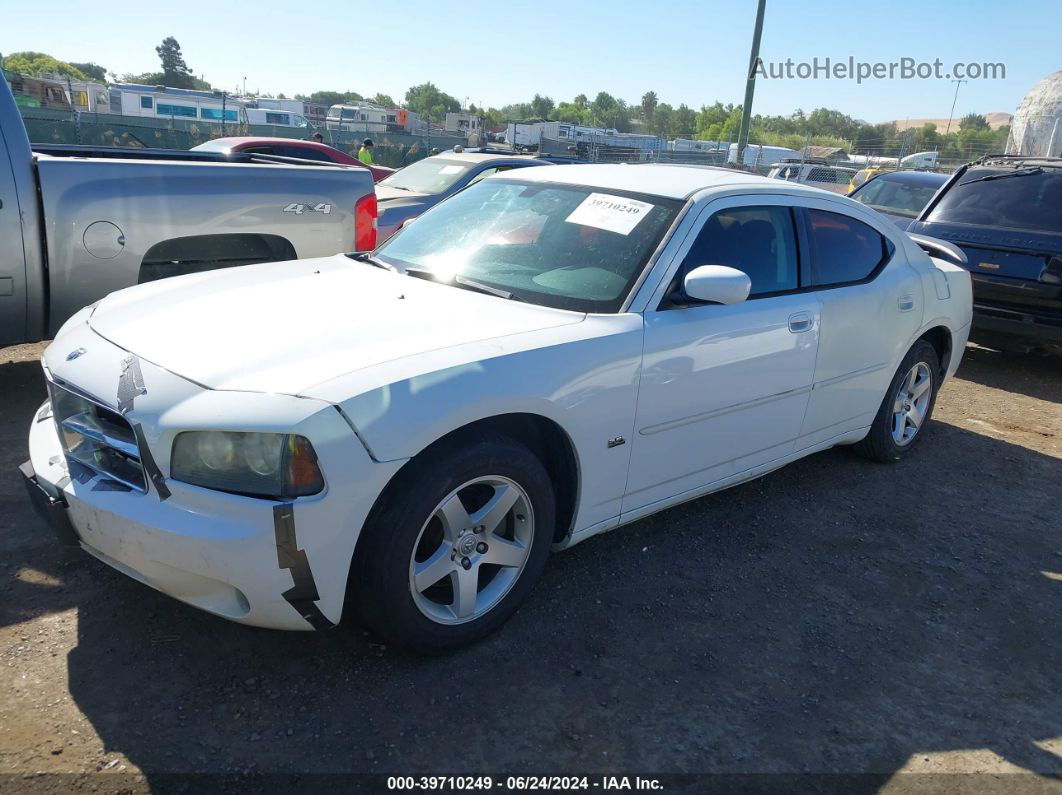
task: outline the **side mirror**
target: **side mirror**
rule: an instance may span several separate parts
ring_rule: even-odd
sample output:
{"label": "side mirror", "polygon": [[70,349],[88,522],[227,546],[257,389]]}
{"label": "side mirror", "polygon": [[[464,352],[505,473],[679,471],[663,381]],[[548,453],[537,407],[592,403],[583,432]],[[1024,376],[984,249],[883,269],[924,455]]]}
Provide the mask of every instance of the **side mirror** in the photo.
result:
{"label": "side mirror", "polygon": [[683,284],[686,295],[695,300],[729,305],[743,303],[747,298],[751,289],[751,279],[746,273],[731,267],[719,265],[703,265],[693,269],[686,274]]}

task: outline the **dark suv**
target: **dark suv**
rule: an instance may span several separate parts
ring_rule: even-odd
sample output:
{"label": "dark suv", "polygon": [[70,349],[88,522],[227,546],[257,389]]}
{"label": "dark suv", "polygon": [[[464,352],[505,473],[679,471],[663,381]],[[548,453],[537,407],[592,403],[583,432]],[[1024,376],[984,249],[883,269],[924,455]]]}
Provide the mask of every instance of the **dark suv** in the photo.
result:
{"label": "dark suv", "polygon": [[965,251],[974,286],[973,340],[1009,349],[1042,347],[1062,351],[1062,158],[1033,158],[992,154],[959,169],[906,231],[928,235],[950,241]]}

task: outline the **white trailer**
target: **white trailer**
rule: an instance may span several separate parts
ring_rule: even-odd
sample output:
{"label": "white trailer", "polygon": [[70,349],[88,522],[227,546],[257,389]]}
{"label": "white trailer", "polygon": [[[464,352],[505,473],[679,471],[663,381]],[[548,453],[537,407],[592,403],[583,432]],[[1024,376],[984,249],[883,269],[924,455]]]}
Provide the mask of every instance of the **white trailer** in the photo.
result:
{"label": "white trailer", "polygon": [[542,136],[542,123],[535,123],[508,122],[504,140],[509,144],[515,146],[538,146]]}
{"label": "white trailer", "polygon": [[330,106],[326,116],[326,127],[330,130],[370,133],[386,133],[393,127],[400,124],[397,111],[370,104],[349,105],[341,104]]}
{"label": "white trailer", "polygon": [[912,169],[934,169],[938,166],[939,152],[935,151],[928,151],[924,152],[919,152],[903,157],[900,162],[901,168]]}
{"label": "white trailer", "polygon": [[676,138],[668,142],[668,150],[674,152],[708,152],[725,151],[727,145],[721,144],[717,141],[699,140],[695,140]]}
{"label": "white trailer", "polygon": [[146,86],[114,86],[110,92],[110,111],[129,116],[194,120],[213,124],[228,123],[248,123],[245,106],[238,99],[214,95],[207,92],[195,92],[178,89],[154,90]]}
{"label": "white trailer", "polygon": [[104,84],[88,81],[74,81],[63,78],[56,78],[57,82],[62,83],[67,89],[74,109],[81,111],[96,113],[111,113],[109,89]]}
{"label": "white trailer", "polygon": [[284,110],[275,110],[264,108],[246,108],[248,123],[306,129],[314,127],[303,114]]}
{"label": "white trailer", "polygon": [[[800,159],[801,155],[799,151],[781,147],[747,144],[743,154],[743,165],[766,168],[780,161],[790,158]],[[729,144],[727,162],[736,163],[738,147],[736,143]]]}
{"label": "white trailer", "polygon": [[249,107],[256,107],[260,109],[279,110],[306,116],[306,103],[301,100],[266,97],[258,97],[250,100]]}

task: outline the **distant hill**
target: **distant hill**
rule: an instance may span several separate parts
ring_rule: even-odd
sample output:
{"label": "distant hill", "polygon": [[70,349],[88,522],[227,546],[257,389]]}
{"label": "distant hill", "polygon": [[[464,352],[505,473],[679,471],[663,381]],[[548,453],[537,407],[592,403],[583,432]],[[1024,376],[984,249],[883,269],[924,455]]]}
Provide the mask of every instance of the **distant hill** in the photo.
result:
{"label": "distant hill", "polygon": [[[902,119],[891,121],[897,126],[897,131],[902,131],[911,128],[918,128],[927,123],[932,123],[936,125],[939,132],[944,132],[948,125],[948,118]],[[1012,114],[1001,112],[992,112],[983,114],[991,129],[997,129],[1002,126],[1011,124]],[[953,118],[952,123],[953,129],[957,129],[962,115]]]}

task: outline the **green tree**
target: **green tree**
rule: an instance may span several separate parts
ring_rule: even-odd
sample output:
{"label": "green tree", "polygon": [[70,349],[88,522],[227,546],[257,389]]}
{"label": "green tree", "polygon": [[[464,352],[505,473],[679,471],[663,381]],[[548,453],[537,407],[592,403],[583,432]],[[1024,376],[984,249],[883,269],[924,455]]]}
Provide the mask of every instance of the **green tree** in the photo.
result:
{"label": "green tree", "polygon": [[615,129],[621,132],[628,132],[630,128],[629,118],[630,110],[624,101],[616,98],[606,92],[602,91],[597,94],[594,100],[590,105],[592,123],[596,126]]}
{"label": "green tree", "polygon": [[652,127],[653,117],[654,112],[658,104],[658,98],[655,91],[648,91],[641,97],[641,116],[650,127]]}
{"label": "green tree", "polygon": [[554,111],[553,118],[558,121],[585,126],[589,124],[589,111],[586,107],[581,107],[573,102],[561,102]]}
{"label": "green tree", "polygon": [[393,108],[397,107],[397,104],[391,96],[383,93],[377,93],[371,98],[373,102],[383,107],[389,108]]}
{"label": "green tree", "polygon": [[460,102],[455,98],[441,91],[432,82],[427,82],[408,89],[405,96],[406,107],[419,114],[422,118],[433,122],[440,123],[444,121],[446,112],[456,112],[460,110]]}
{"label": "green tree", "polygon": [[730,141],[736,140],[740,126],[742,107],[738,105],[728,104],[724,106],[721,102],[717,102],[710,106],[702,106],[700,112],[696,114],[695,127],[697,133],[696,137],[701,140]]}
{"label": "green tree", "polygon": [[550,97],[540,95],[536,93],[532,99],[530,104],[532,115],[536,117],[548,120],[555,107],[555,103]]}
{"label": "green tree", "polygon": [[918,129],[914,136],[910,138],[911,146],[911,151],[930,151],[937,150],[940,145],[942,136],[938,133],[936,124],[928,122]]}
{"label": "green tree", "polygon": [[696,133],[696,129],[697,113],[684,104],[681,104],[675,111],[670,129],[666,132],[674,136],[688,137],[692,138]]}
{"label": "green tree", "polygon": [[674,110],[669,103],[660,103],[654,108],[653,121],[650,127],[650,132],[660,136],[667,135],[674,123]]}
{"label": "green tree", "polygon": [[507,120],[522,120],[532,118],[534,115],[530,103],[514,103],[503,107],[500,111],[501,115]]}
{"label": "green tree", "polygon": [[58,60],[51,56],[44,53],[29,51],[22,51],[6,56],[3,60],[3,68],[13,72],[29,76],[44,76],[51,75],[79,80],[85,80],[87,76],[72,64]]}
{"label": "green tree", "polygon": [[329,106],[339,104],[355,102],[362,100],[362,96],[356,92],[349,91],[345,92],[333,91],[317,91],[309,95],[296,94],[294,98],[307,102]]}
{"label": "green tree", "polygon": [[195,78],[184,59],[182,54],[180,45],[174,37],[168,35],[155,50],[160,59],[162,67],[162,83],[168,87],[183,88],[195,88]]}
{"label": "green tree", "polygon": [[982,131],[991,129],[986,119],[983,115],[975,113],[970,113],[963,116],[960,121],[959,126],[959,130],[965,130]]}
{"label": "green tree", "polygon": [[87,79],[103,82],[107,82],[107,72],[106,68],[92,62],[82,63],[71,62],[70,65],[85,75]]}
{"label": "green tree", "polygon": [[573,104],[580,108],[586,108],[588,105],[588,97],[584,94],[578,94],[573,100]]}

